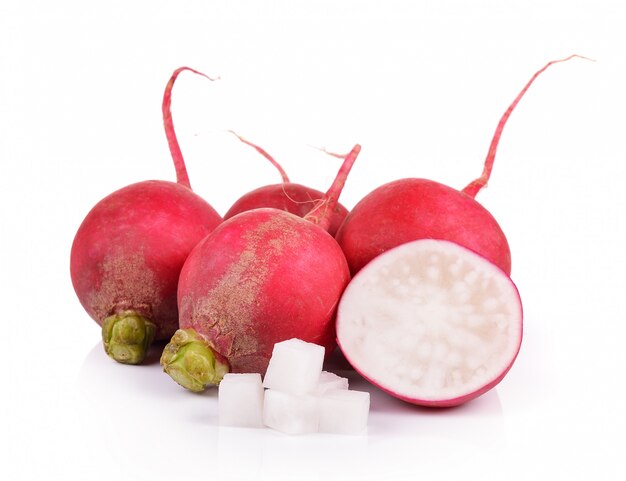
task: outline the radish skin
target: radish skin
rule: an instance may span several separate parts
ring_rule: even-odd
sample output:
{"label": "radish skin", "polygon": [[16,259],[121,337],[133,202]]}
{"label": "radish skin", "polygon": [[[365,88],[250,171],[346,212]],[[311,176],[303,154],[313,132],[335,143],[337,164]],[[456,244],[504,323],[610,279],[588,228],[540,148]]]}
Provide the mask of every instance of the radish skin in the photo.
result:
{"label": "radish skin", "polygon": [[511,271],[511,257],[509,245],[505,235],[493,216],[481,205],[474,198],[487,183],[491,174],[499,141],[506,123],[516,106],[538,76],[553,64],[570,60],[575,57],[583,58],[576,54],[566,58],[549,62],[534,74],[502,116],[495,131],[485,162],[482,175],[460,191],[431,180],[415,178],[401,179],[379,187],[364,197],[350,212],[335,236],[346,256],[353,276],[375,257],[392,248],[413,240],[428,238],[450,240],[476,252],[496,265],[508,275]]}

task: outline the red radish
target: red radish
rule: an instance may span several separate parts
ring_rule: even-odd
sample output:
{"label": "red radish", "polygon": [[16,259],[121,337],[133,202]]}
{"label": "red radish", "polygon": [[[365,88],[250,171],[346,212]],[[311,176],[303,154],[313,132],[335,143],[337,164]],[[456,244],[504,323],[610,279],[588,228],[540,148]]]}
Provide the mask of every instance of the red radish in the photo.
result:
{"label": "red radish", "polygon": [[573,55],[564,59],[552,61],[535,73],[503,115],[498,124],[486,158],[482,175],[460,191],[430,180],[415,178],[403,179],[391,182],[376,189],[363,198],[352,210],[338,231],[336,237],[344,252],[353,275],[378,255],[394,247],[413,240],[428,238],[443,239],[453,241],[478,253],[495,264],[507,274],[511,272],[511,256],[507,239],[493,216],[480,204],[473,199],[489,180],[501,134],[509,117],[523,96],[538,76],[554,63],[566,61],[579,55]]}
{"label": "red radish", "polygon": [[181,272],[178,290],[179,322],[181,327],[164,350],[161,360],[164,369],[176,382],[193,391],[203,391],[207,385],[218,384],[225,372],[265,372],[275,343],[292,338],[323,345],[329,353],[335,345],[334,316],[341,295],[350,278],[347,263],[339,246],[327,230],[333,209],[360,148],[358,144],[346,158],[333,184],[320,203],[304,218],[273,208],[255,209],[236,215],[223,223],[191,252]]}
{"label": "red radish", "polygon": [[[225,220],[230,218],[242,212],[258,208],[269,207],[289,212],[303,218],[325,194],[315,189],[299,184],[290,182],[286,173],[274,158],[262,148],[231,131],[236,136],[244,143],[251,146],[278,168],[283,178],[283,183],[264,186],[256,189],[246,194],[237,200],[224,216]],[[334,236],[348,213],[347,209],[338,202],[332,211],[328,232]],[[345,156],[330,154],[339,157],[346,159]]]}
{"label": "red radish", "polygon": [[424,239],[407,243],[389,250],[368,263],[352,280],[346,289],[340,302],[337,315],[337,339],[342,352],[354,368],[370,381],[396,397],[415,404],[439,407],[458,405],[481,395],[496,385],[510,369],[518,353],[522,338],[522,307],[518,292],[510,277],[489,261],[470,250],[449,241]]}
{"label": "red radish", "polygon": [[70,265],[73,286],[81,303],[88,313],[102,328],[104,348],[108,355],[121,363],[136,364],[143,360],[153,339],[169,339],[179,326],[176,297],[178,277],[183,264],[193,247],[223,221],[218,213],[200,197],[192,192],[184,161],[177,143],[169,110],[172,86],[177,75],[187,67],[175,71],[167,85],[163,101],[164,123],[177,174],[177,183],[155,180],[136,183],[120,189],[101,200],[88,214],[79,228],[72,246]]}

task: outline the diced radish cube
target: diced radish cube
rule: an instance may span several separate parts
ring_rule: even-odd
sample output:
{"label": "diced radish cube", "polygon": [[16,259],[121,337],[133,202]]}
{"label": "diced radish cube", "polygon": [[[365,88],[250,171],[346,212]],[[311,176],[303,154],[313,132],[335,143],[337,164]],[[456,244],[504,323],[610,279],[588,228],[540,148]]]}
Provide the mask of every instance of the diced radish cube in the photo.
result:
{"label": "diced radish cube", "polygon": [[317,403],[317,399],[313,396],[309,395],[296,395],[272,389],[265,390],[265,398],[263,412],[263,421],[266,426],[281,432],[289,434],[300,434],[317,432],[318,428]]}
{"label": "diced radish cube", "polygon": [[318,384],[315,391],[315,395],[322,395],[329,391],[333,390],[342,389],[348,389],[348,379],[339,376],[331,372],[322,371]]}
{"label": "diced radish cube", "polygon": [[257,428],[263,426],[263,410],[264,392],[261,380],[260,374],[256,373],[248,373],[236,374],[230,373],[225,375],[219,385],[218,398],[219,424],[223,426],[252,427]]}
{"label": "diced radish cube", "polygon": [[296,395],[302,395],[312,393],[317,387],[322,369],[324,354],[324,347],[297,339],[291,339],[274,344],[272,356],[263,383],[264,387],[277,390]]}
{"label": "diced radish cube", "polygon": [[319,431],[327,433],[350,434],[360,434],[366,432],[370,401],[370,396],[368,392],[348,390],[343,389],[331,391],[323,395],[318,398],[318,413]]}

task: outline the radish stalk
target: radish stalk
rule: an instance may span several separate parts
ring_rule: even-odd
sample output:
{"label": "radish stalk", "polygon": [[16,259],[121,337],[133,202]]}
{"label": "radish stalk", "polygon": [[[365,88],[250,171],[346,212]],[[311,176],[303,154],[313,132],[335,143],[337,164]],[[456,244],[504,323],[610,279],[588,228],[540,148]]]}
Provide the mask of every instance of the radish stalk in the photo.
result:
{"label": "radish stalk", "polygon": [[166,136],[175,167],[177,179],[177,183],[185,186],[191,188],[189,179],[185,164],[177,137],[175,131],[171,111],[171,97],[174,84],[180,73],[184,71],[189,71],[213,81],[220,79],[218,78],[212,78],[205,74],[189,67],[180,67],[174,71],[166,86],[164,93],[162,107],[163,119]]}
{"label": "radish stalk", "polygon": [[356,145],[351,152],[346,155],[343,163],[338,174],[330,188],[325,195],[316,205],[304,218],[318,225],[325,230],[329,230],[331,219],[330,214],[337,206],[339,197],[344,187],[350,171],[359,154],[361,149],[361,145]]}
{"label": "radish stalk", "polygon": [[481,189],[486,186],[489,180],[495,159],[498,144],[504,128],[510,116],[517,105],[538,76],[554,64],[567,61],[573,58],[580,58],[586,60],[592,59],[575,54],[565,58],[551,61],[535,73],[520,92],[502,116],[497,126],[488,151],[484,165],[484,169],[480,177],[474,180],[463,189],[462,192],[474,198]]}
{"label": "radish stalk", "polygon": [[287,174],[279,163],[264,149],[241,136],[231,129],[227,131],[232,134],[236,137],[243,143],[253,148],[264,157],[269,160],[271,164],[279,170],[283,183],[288,183],[290,182],[289,178]]}

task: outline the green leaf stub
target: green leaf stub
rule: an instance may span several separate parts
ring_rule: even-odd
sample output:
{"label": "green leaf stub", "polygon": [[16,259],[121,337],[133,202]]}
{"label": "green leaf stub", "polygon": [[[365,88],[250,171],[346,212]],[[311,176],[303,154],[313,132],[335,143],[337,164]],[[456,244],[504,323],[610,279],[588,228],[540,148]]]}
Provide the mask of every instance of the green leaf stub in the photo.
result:
{"label": "green leaf stub", "polygon": [[102,326],[102,335],[104,350],[109,356],[120,363],[129,364],[138,364],[143,361],[147,353],[148,349],[154,338],[156,326],[147,319],[137,314],[133,311],[125,311],[110,316],[105,319]]}
{"label": "green leaf stub", "polygon": [[218,361],[216,355],[206,341],[192,329],[178,329],[164,349],[160,362],[165,372],[180,385],[194,392],[201,392],[211,385],[217,385],[228,371],[228,367],[225,363]]}

